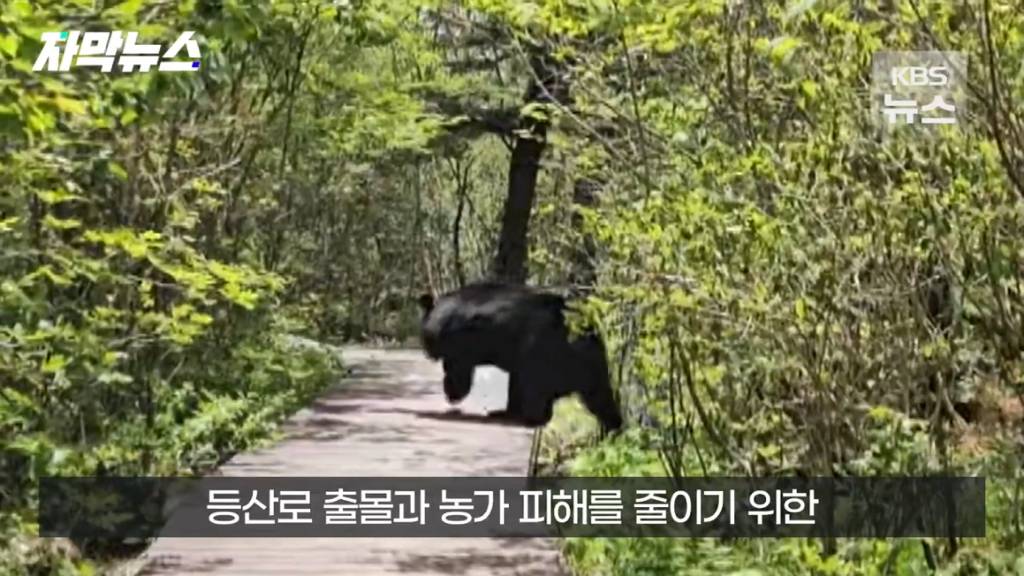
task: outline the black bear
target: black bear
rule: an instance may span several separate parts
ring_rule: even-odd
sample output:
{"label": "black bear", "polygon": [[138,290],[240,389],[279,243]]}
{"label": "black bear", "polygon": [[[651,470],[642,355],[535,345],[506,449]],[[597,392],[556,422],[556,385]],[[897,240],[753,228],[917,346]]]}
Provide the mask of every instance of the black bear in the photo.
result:
{"label": "black bear", "polygon": [[555,400],[576,392],[606,430],[617,430],[622,424],[620,412],[611,388],[605,348],[601,337],[592,331],[573,339],[565,323],[566,302],[561,296],[532,289],[525,286],[486,281],[472,284],[440,296],[436,301],[429,294],[419,298],[423,313],[421,337],[425,352],[432,360],[441,360],[444,368],[444,391],[450,403],[458,403],[470,392],[474,368],[480,365],[495,365],[509,374],[508,404],[505,411],[491,414],[540,427],[550,421]]}

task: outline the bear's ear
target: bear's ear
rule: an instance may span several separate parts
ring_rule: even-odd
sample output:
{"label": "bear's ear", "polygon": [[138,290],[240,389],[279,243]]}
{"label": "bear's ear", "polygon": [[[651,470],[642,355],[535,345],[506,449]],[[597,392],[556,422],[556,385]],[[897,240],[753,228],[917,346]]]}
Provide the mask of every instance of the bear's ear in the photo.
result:
{"label": "bear's ear", "polygon": [[424,314],[428,313],[433,309],[434,305],[434,297],[430,294],[424,293],[419,297],[418,302],[419,305]]}

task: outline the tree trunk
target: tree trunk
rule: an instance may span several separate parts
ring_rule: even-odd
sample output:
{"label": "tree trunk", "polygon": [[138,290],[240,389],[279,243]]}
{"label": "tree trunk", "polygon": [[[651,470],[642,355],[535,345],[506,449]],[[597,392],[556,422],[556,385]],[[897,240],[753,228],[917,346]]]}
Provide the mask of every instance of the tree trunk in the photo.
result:
{"label": "tree trunk", "polygon": [[[519,127],[520,131],[515,137],[510,163],[507,194],[504,205],[498,251],[492,274],[497,279],[517,283],[524,283],[527,276],[528,228],[535,195],[540,162],[544,149],[549,119],[526,115],[520,121]],[[530,62],[536,78],[531,83],[525,99],[527,105],[535,103],[550,102],[552,98],[564,101],[566,88],[559,78],[557,66],[547,58],[536,57]]]}
{"label": "tree trunk", "polygon": [[461,226],[467,200],[470,170],[472,161],[467,159],[464,163],[461,158],[451,159],[450,164],[456,183],[457,204],[455,217],[452,228],[452,245],[455,275],[460,288],[466,285],[466,281],[461,250]]}
{"label": "tree trunk", "polygon": [[511,158],[508,182],[508,191],[504,204],[502,225],[494,271],[494,276],[507,281],[521,283],[525,282],[527,274],[526,263],[528,248],[528,227],[535,195],[540,160],[544,146],[543,138],[546,132],[546,122],[531,120],[529,129],[530,138],[517,137]]}
{"label": "tree trunk", "polygon": [[596,242],[593,235],[583,229],[583,216],[579,208],[589,209],[596,205],[601,186],[600,182],[591,178],[584,176],[579,178],[574,182],[573,195],[574,212],[572,218],[572,224],[574,231],[579,237],[571,255],[570,290],[574,296],[586,296],[592,291],[596,282]]}

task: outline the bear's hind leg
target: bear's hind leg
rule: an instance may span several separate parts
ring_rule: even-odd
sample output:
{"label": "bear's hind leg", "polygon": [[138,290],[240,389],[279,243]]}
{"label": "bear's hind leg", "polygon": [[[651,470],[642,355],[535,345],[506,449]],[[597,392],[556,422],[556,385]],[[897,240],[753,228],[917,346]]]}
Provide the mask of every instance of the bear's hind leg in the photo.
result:
{"label": "bear's hind leg", "polygon": [[539,397],[527,399],[521,421],[529,427],[541,427],[547,424],[552,419],[553,413],[553,406],[555,399],[552,397]]}
{"label": "bear's hind leg", "polygon": [[622,427],[622,419],[617,404],[614,399],[610,386],[595,386],[581,394],[581,399],[586,407],[600,422],[603,428],[607,431],[613,431]]}
{"label": "bear's hind leg", "polygon": [[622,425],[622,417],[611,384],[605,349],[600,337],[592,334],[582,338],[572,344],[578,364],[576,380],[579,386],[578,391],[585,406],[600,422],[605,431],[618,430]]}
{"label": "bear's hind leg", "polygon": [[522,371],[519,383],[522,410],[520,420],[528,426],[533,427],[545,426],[552,418],[554,401],[557,397],[554,379],[557,378],[558,372],[551,370],[551,365],[546,362],[542,354],[538,354],[537,358],[526,361]]}

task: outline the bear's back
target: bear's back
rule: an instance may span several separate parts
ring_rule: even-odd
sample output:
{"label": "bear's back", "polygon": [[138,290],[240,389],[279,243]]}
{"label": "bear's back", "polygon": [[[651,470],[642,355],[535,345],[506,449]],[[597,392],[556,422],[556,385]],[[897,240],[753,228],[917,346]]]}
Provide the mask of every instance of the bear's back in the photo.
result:
{"label": "bear's back", "polygon": [[492,281],[484,281],[471,284],[440,296],[433,307],[423,320],[422,333],[424,346],[429,355],[436,358],[445,354],[441,347],[471,345],[475,335],[486,335],[488,340],[504,346],[514,345],[516,335],[523,334],[525,325],[564,327],[565,299],[559,295],[534,289],[526,286]]}

